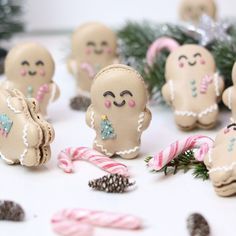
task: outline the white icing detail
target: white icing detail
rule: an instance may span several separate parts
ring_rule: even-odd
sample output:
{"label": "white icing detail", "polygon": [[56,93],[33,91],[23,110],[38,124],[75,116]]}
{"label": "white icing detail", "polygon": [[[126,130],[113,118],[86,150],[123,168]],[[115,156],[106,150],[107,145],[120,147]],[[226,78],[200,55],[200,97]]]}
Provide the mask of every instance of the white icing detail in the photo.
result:
{"label": "white icing detail", "polygon": [[138,126],[137,131],[140,132],[141,132],[141,131],[143,124],[145,114],[143,111],[139,116],[138,122]]}
{"label": "white icing detail", "polygon": [[141,147],[137,146],[131,149],[122,151],[116,152],[116,154],[121,155],[129,154],[138,151],[136,150],[140,150],[138,149]]}
{"label": "white icing detail", "polygon": [[21,154],[19,159],[22,166],[23,164],[24,166],[24,159],[26,154],[28,150],[29,149],[24,149],[23,153]]}
{"label": "white icing detail", "polygon": [[219,97],[220,96],[219,83],[219,77],[218,73],[215,73],[213,78],[214,82],[216,96]]}
{"label": "white icing detail", "polygon": [[99,144],[98,143],[96,139],[94,142],[95,145],[101,149],[104,154],[105,152],[105,155],[110,156],[112,156],[112,153],[109,153],[108,150],[103,147],[103,145]]}
{"label": "white icing detail", "polygon": [[23,137],[22,135],[23,141],[23,142],[28,149],[29,146],[27,138],[28,129],[28,125],[27,123],[24,127],[23,132]]}
{"label": "white icing detail", "polygon": [[190,111],[180,111],[176,110],[175,113],[176,115],[181,116],[191,116],[200,118],[208,114],[213,112],[214,111],[218,109],[218,108],[217,104],[215,104],[207,108],[201,112],[197,114],[197,113]]}
{"label": "white icing detail", "polygon": [[170,89],[171,101],[175,100],[174,99],[174,85],[172,80],[169,80],[169,87]]}
{"label": "white icing detail", "polygon": [[56,84],[54,83],[50,84],[52,85],[51,88],[51,95],[49,100],[49,104],[52,103],[55,97],[56,93]]}
{"label": "white icing detail", "polygon": [[212,148],[210,148],[208,154],[208,159],[209,163],[212,163]]}
{"label": "white icing detail", "polygon": [[218,108],[217,104],[215,104],[211,106],[206,109],[198,114],[199,119],[200,118],[208,114],[208,113],[212,113],[212,112],[217,110]]}
{"label": "white icing detail", "polygon": [[22,110],[18,110],[13,107],[10,103],[9,98],[10,100],[10,96],[8,96],[6,100],[8,108],[14,112],[15,113],[17,114],[22,112],[20,111]]}
{"label": "white icing detail", "polygon": [[225,172],[233,170],[233,169],[236,165],[236,161],[234,162],[233,162],[229,165],[224,166],[220,167],[213,168],[209,170],[209,173],[220,172]]}
{"label": "white icing detail", "polygon": [[14,162],[12,160],[8,159],[0,152],[0,157],[9,164],[14,164]]}
{"label": "white icing detail", "polygon": [[232,88],[229,88],[228,99],[228,107],[231,111],[232,109]]}
{"label": "white icing detail", "polygon": [[92,109],[90,118],[91,120],[91,124],[90,122],[91,128],[95,129],[93,128],[95,128],[94,122],[95,123],[94,115],[94,111]]}

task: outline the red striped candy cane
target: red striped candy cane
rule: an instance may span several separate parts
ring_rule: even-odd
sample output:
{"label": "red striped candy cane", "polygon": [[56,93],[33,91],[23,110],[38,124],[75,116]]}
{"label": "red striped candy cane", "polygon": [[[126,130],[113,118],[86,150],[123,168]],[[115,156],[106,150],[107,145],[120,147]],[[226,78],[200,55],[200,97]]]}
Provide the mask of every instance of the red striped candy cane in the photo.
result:
{"label": "red striped candy cane", "polygon": [[109,173],[114,174],[119,174],[127,176],[129,176],[127,166],[123,164],[117,162],[95,150],[85,147],[79,147],[75,148],[69,147],[59,153],[58,158],[58,166],[67,173],[72,173],[73,171],[73,161],[80,160],[84,160],[89,162],[106,171]]}
{"label": "red striped candy cane", "polygon": [[177,141],[173,143],[168,147],[160,152],[151,159],[149,160],[148,165],[150,167],[154,169],[154,170],[158,170],[162,169],[162,168],[176,157],[181,154],[188,150],[195,149],[197,149],[197,152],[195,154],[195,158],[200,161],[203,161],[204,156],[208,153],[209,149],[213,146],[214,142],[212,139],[206,136],[199,135],[195,135],[179,141]]}
{"label": "red striped candy cane", "polygon": [[[62,225],[66,224],[63,222],[71,222],[70,224],[68,223],[64,230],[68,230],[69,226],[73,226],[76,224],[87,224],[93,226],[124,229],[130,230],[134,230],[142,228],[142,224],[141,219],[132,215],[115,213],[107,212],[103,211],[99,211],[84,209],[73,209],[69,210],[64,210],[58,213],[53,216],[51,221],[52,225],[57,225],[58,228],[62,223]],[[64,229],[64,226],[60,228]]]}
{"label": "red striped candy cane", "polygon": [[43,84],[43,85],[39,87],[36,97],[36,100],[40,102],[42,101],[45,95],[45,94],[49,92],[49,88],[48,84]]}

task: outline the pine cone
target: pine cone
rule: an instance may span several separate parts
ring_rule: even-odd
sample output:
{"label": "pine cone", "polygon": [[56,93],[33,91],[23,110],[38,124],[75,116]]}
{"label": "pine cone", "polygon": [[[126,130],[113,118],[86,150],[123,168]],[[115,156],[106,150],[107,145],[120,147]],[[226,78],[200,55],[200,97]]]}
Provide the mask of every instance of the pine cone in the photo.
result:
{"label": "pine cone", "polygon": [[109,174],[111,175],[107,175],[95,180],[89,181],[88,185],[92,188],[99,191],[104,191],[110,193],[121,193],[125,192],[128,187],[133,185],[135,184],[134,182],[130,183],[128,178],[122,175],[116,174]]}
{"label": "pine cone", "polygon": [[77,96],[73,98],[72,98],[70,102],[70,106],[73,110],[77,110],[86,111],[89,106],[91,103],[91,102],[90,98],[85,97],[81,96]]}
{"label": "pine cone", "polygon": [[12,201],[0,201],[0,220],[17,221],[23,221],[25,216],[25,215],[24,211],[20,205]]}
{"label": "pine cone", "polygon": [[200,214],[196,213],[192,214],[187,218],[187,227],[191,236],[209,236],[210,232],[210,228],[208,223],[204,217]]}

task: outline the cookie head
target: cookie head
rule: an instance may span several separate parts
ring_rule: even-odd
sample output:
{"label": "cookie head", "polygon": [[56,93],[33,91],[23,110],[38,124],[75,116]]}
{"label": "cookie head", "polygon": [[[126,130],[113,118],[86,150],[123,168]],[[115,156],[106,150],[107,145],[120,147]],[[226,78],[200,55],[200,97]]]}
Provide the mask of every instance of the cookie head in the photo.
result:
{"label": "cookie head", "polygon": [[20,44],[10,50],[6,58],[5,65],[5,72],[7,79],[13,82],[18,83],[31,83],[38,82],[42,81],[42,83],[49,83],[51,80],[54,73],[54,62],[49,52],[42,46],[38,44],[34,43],[23,43],[25,44]]}
{"label": "cookie head", "polygon": [[79,27],[74,33],[72,37],[72,54],[77,58],[89,62],[98,62],[101,60],[111,60],[116,56],[117,40],[115,33],[110,29],[106,26],[100,23],[88,23]]}
{"label": "cookie head", "polygon": [[215,19],[216,13],[216,5],[214,1],[215,0],[182,0],[181,4],[180,5],[180,16],[181,20],[188,21],[196,23],[198,22],[201,15],[205,14],[209,16],[214,19]]}
{"label": "cookie head", "polygon": [[181,46],[172,52],[167,59],[166,66],[166,80],[170,79],[174,80],[176,78],[181,78],[192,77],[193,75],[197,75],[199,74],[200,76],[214,73],[216,69],[214,58],[208,50],[201,46],[192,44],[188,44],[190,45],[185,45]]}
{"label": "cookie head", "polygon": [[139,113],[144,110],[148,99],[147,92],[144,82],[141,76],[135,70],[130,67],[118,64],[106,67],[105,69],[98,73],[92,85],[91,92],[91,99],[94,109],[103,114],[112,114],[116,115],[120,113],[126,112],[131,113]]}
{"label": "cookie head", "polygon": [[236,63],[235,61],[232,71],[232,79],[234,86],[236,83]]}

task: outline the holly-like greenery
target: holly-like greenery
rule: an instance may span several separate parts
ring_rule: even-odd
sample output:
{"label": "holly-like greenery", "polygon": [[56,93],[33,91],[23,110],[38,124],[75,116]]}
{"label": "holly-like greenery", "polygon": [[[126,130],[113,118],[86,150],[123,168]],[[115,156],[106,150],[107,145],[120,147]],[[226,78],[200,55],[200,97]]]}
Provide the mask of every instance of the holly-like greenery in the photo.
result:
{"label": "holly-like greenery", "polygon": [[[194,171],[192,173],[195,178],[199,178],[203,180],[205,180],[209,179],[209,176],[208,171],[204,163],[196,160],[194,156],[192,149],[181,154],[169,163],[162,168],[161,170],[157,171],[154,170],[154,172],[159,173],[163,173],[166,175],[173,174],[174,176],[177,172],[182,171],[185,173],[190,170]],[[145,161],[148,162],[153,157],[147,157]]]}
{"label": "holly-like greenery", "polygon": [[[150,91],[160,91],[161,88],[165,81],[165,64],[168,54],[165,50],[158,55],[152,68],[148,68],[146,61],[146,54],[149,47],[156,39],[165,36],[170,37],[178,41],[180,45],[191,43],[197,43],[197,41],[192,37],[188,35],[182,30],[182,26],[171,24],[155,24],[146,21],[141,23],[133,22],[127,22],[125,26],[118,31],[118,35],[120,43],[119,51],[122,62],[136,68],[142,75],[149,86]],[[216,41],[207,46],[207,47],[213,54],[215,58],[219,72],[225,79],[227,88],[232,84],[231,75],[232,68],[236,58],[236,30],[233,25],[228,32],[232,39],[232,42],[220,42]]]}

